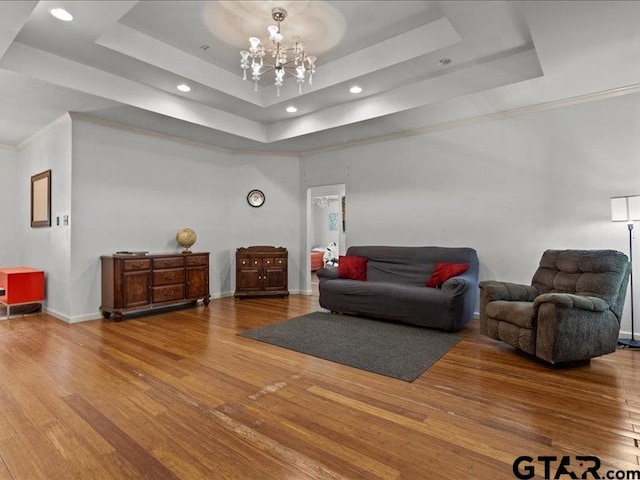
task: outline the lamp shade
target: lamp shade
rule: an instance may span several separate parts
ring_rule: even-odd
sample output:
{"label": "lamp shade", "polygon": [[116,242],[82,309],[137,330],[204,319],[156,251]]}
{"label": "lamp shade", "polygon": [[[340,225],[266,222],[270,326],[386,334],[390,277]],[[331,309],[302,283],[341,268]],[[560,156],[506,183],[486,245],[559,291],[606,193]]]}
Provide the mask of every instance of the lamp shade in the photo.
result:
{"label": "lamp shade", "polygon": [[611,200],[611,219],[615,222],[631,222],[640,220],[640,195],[633,195],[635,196],[612,197]]}

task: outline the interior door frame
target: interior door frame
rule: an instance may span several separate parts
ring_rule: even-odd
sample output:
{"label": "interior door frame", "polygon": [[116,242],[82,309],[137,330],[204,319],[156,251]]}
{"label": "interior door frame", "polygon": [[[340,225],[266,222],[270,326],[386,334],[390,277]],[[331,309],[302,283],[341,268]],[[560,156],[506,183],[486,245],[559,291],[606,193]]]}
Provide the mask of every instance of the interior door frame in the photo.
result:
{"label": "interior door frame", "polygon": [[306,196],[306,247],[304,251],[304,262],[300,263],[304,266],[303,276],[304,294],[312,294],[311,283],[311,268],[310,253],[313,246],[313,240],[312,235],[314,218],[313,213],[313,206],[312,197],[319,195],[338,195],[339,199],[339,229],[343,234],[343,241],[339,246],[340,252],[346,251],[346,227],[343,232],[343,212],[341,207],[342,203],[341,197],[346,195],[346,184],[341,183],[337,184],[332,184],[307,187]]}

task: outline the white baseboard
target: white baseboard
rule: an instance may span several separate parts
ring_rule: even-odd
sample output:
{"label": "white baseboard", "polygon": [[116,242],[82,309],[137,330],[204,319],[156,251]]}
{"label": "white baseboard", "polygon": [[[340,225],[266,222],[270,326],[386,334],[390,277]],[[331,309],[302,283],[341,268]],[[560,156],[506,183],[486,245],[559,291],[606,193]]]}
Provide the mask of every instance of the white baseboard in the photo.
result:
{"label": "white baseboard", "polygon": [[[622,331],[622,329],[619,333],[619,338],[631,338],[631,334],[632,335],[630,331]],[[635,336],[639,341],[640,339],[640,333],[636,333]]]}
{"label": "white baseboard", "polygon": [[[56,311],[45,307],[44,312],[64,322],[71,324],[102,319],[103,317],[100,311],[71,317]],[[217,299],[234,296],[233,290],[211,295],[211,299]],[[311,295],[313,291],[309,290],[290,290],[290,294]]]}
{"label": "white baseboard", "polygon": [[43,308],[44,313],[45,313],[67,323],[72,323],[70,317],[47,307]]}

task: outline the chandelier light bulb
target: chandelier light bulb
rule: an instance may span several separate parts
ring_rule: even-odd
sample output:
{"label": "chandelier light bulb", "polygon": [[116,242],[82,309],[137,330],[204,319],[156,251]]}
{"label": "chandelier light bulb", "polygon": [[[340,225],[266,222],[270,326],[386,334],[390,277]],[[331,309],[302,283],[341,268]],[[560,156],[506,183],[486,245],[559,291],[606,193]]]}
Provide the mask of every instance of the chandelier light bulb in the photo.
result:
{"label": "chandelier light bulb", "polygon": [[240,53],[241,57],[243,61],[246,61],[249,55],[249,52],[246,50],[242,50]]}
{"label": "chandelier light bulb", "polygon": [[257,63],[256,63],[252,65],[252,72],[254,76],[259,76],[260,74],[261,65]]}
{"label": "chandelier light bulb", "polygon": [[276,76],[277,80],[282,80],[284,76],[285,72],[284,69],[279,69],[275,71]]}
{"label": "chandelier light bulb", "polygon": [[259,38],[255,37],[251,37],[250,36],[249,41],[251,45],[251,48],[255,50],[261,42]]}
{"label": "chandelier light bulb", "polygon": [[274,25],[270,25],[267,29],[270,35],[270,38],[273,38],[278,32],[278,27]]}

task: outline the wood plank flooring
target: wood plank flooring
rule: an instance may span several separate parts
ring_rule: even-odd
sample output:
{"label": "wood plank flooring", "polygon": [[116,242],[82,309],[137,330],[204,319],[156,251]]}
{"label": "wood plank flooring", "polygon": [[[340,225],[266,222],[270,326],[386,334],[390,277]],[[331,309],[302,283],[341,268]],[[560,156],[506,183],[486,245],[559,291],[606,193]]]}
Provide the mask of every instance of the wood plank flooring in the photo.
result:
{"label": "wood plank flooring", "polygon": [[292,295],[289,299],[213,300],[210,305],[128,318],[120,323],[98,320],[70,326],[44,314],[0,322],[0,479],[416,479],[514,479],[513,462],[520,455],[532,456],[536,478],[543,478],[546,461],[552,477],[559,463],[537,459],[541,456],[569,456],[572,470],[582,475],[575,455],[594,455],[602,462],[601,475],[608,470],[640,471],[640,352],[622,350],[571,369],[550,368],[515,354],[511,348],[480,335],[476,320],[462,331],[463,340],[413,383],[403,382],[240,337],[236,333],[317,310],[317,297]]}

